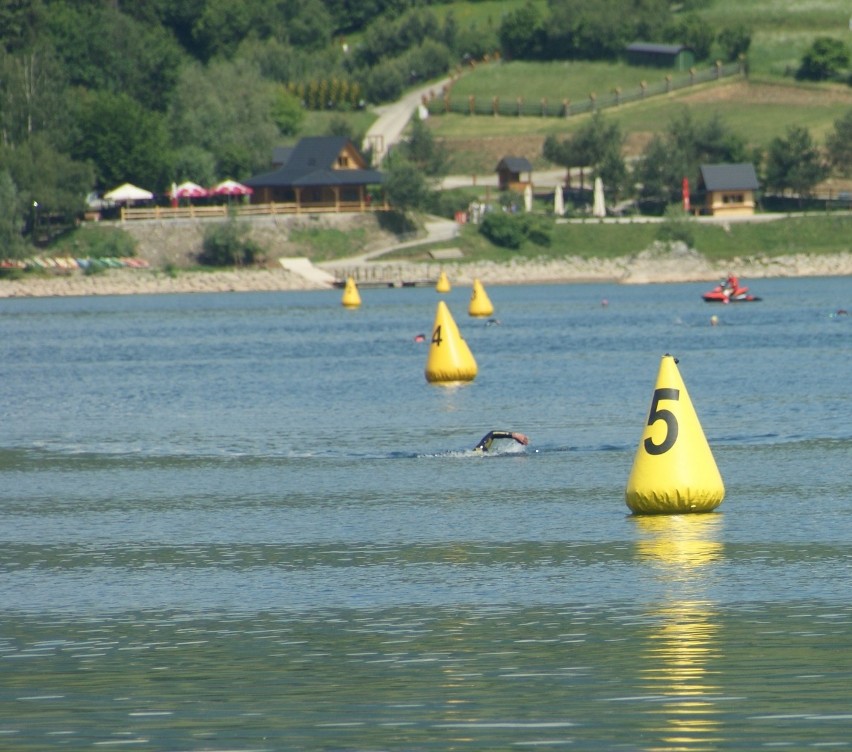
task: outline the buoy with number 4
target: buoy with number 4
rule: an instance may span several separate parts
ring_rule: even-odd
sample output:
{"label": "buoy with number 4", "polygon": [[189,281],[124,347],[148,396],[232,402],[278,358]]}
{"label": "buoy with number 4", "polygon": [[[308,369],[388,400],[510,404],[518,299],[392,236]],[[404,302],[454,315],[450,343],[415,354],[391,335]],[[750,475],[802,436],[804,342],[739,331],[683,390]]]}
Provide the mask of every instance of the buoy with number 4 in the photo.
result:
{"label": "buoy with number 4", "polygon": [[448,278],[446,272],[442,270],[439,275],[435,288],[437,293],[447,293],[451,291],[451,285]]}
{"label": "buoy with number 4", "polygon": [[698,418],[677,367],[678,361],[669,353],[662,357],[646,425],[634,459],[634,463],[626,486],[625,499],[628,507],[636,514],[672,514],[709,512],[720,505],[724,497],[724,484]]}
{"label": "buoy with number 4", "polygon": [[477,374],[477,364],[467,344],[463,338],[445,302],[441,300],[437,306],[425,371],[426,380],[431,383],[449,383],[469,381],[473,380]]}
{"label": "buoy with number 4", "polygon": [[487,317],[493,315],[494,311],[494,307],[479,279],[474,279],[473,286],[468,312],[470,316],[479,317]]}
{"label": "buoy with number 4", "polygon": [[344,292],[342,298],[342,306],[349,308],[356,308],[360,306],[362,302],[360,296],[357,286],[353,277],[349,276],[346,281]]}

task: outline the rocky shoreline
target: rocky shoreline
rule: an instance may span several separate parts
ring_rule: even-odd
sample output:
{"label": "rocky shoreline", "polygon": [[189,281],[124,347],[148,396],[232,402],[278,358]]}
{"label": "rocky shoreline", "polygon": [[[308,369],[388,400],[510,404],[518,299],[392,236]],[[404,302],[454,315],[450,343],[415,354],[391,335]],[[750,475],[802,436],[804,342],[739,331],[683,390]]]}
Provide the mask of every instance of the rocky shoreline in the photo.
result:
{"label": "rocky shoreline", "polygon": [[[773,277],[852,276],[852,253],[743,258],[715,264],[689,248],[676,246],[651,248],[633,256],[615,259],[585,259],[570,257],[564,259],[514,260],[508,263],[394,263],[375,261],[347,264],[345,259],[325,266],[337,274],[350,273],[357,279],[365,279],[384,267],[402,278],[425,280],[439,268],[446,272],[453,285],[468,285],[478,278],[484,285],[542,284],[604,282],[635,284],[716,281],[732,271],[745,281]],[[274,268],[210,271],[183,270],[171,273],[149,269],[110,269],[90,276],[78,271],[0,281],[0,298],[270,291],[328,290],[328,285],[304,277],[280,267]]]}

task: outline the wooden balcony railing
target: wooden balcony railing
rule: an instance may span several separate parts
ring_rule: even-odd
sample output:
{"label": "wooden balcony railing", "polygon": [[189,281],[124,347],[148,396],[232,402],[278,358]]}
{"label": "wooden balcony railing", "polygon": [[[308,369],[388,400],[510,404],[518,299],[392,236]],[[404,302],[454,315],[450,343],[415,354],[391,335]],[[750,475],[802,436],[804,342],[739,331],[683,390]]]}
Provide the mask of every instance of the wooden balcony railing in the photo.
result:
{"label": "wooden balcony railing", "polygon": [[391,207],[387,202],[340,201],[317,204],[277,203],[217,205],[193,205],[173,207],[168,206],[138,207],[121,207],[121,221],[196,219],[227,218],[233,214],[239,217],[341,213],[360,213],[389,211]]}

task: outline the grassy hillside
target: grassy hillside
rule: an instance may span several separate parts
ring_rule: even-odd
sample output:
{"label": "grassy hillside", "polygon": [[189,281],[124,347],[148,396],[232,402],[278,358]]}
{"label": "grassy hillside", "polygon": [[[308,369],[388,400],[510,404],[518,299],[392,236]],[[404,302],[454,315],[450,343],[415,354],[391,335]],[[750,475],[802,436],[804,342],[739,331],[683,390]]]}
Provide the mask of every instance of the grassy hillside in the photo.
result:
{"label": "grassy hillside", "polygon": [[[712,0],[700,13],[714,29],[741,24],[753,30],[749,57],[750,79],[704,85],[604,111],[607,117],[616,120],[627,138],[627,155],[639,154],[650,136],[662,129],[686,106],[699,121],[715,115],[743,135],[750,146],[764,148],[791,125],[807,127],[817,141],[822,142],[836,120],[852,107],[852,88],[842,84],[801,84],[792,77],[804,51],[818,35],[837,36],[852,45],[849,23],[852,9],[846,0],[748,0]],[[665,70],[631,67],[624,64],[556,61],[544,63],[513,62],[481,64],[465,71],[453,87],[453,96],[465,99],[470,95],[489,101],[495,96],[506,102],[521,96],[528,101],[546,97],[550,101],[587,99],[591,91],[602,95],[620,87],[625,91],[638,86],[641,80],[652,84],[664,79]],[[441,115],[430,118],[430,126],[451,152],[450,172],[488,174],[500,158],[510,153],[526,155],[538,169],[547,166],[540,157],[542,143],[547,134],[569,135],[584,122],[585,114],[567,119],[534,117]],[[452,13],[463,24],[498,24],[502,14],[517,5],[513,2],[467,2],[435,7]]]}
{"label": "grassy hillside", "polygon": [[[686,107],[699,122],[717,114],[728,126],[742,135],[750,147],[766,148],[773,138],[784,135],[788,127],[794,125],[808,128],[817,142],[822,142],[836,120],[852,108],[852,87],[835,84],[799,84],[790,80],[764,77],[746,79],[739,78],[701,86],[605,110],[604,116],[618,123],[626,139],[625,149],[629,156],[638,154],[653,134],[663,129]],[[527,156],[538,169],[546,166],[541,157],[541,145],[548,134],[569,135],[582,125],[589,116],[581,115],[569,119],[530,117],[500,117],[452,115],[439,115],[429,119],[429,125],[436,137],[444,142],[452,156],[450,172],[488,174],[501,157],[511,153]],[[517,82],[536,78],[534,64],[504,64],[501,81],[512,82],[516,74],[510,69],[518,65]],[[475,90],[479,75],[489,78],[481,68],[465,76],[465,87]],[[537,86],[546,87],[549,76],[558,68],[554,65],[543,65]],[[584,63],[583,68],[594,68],[594,64]],[[606,71],[617,71],[613,66],[605,66]]]}
{"label": "grassy hillside", "polygon": [[700,13],[713,28],[741,24],[753,30],[751,50],[749,56],[752,72],[780,76],[797,68],[803,52],[817,36],[834,36],[848,42],[852,39],[849,28],[849,20],[852,7],[843,0],[748,0],[714,0]]}

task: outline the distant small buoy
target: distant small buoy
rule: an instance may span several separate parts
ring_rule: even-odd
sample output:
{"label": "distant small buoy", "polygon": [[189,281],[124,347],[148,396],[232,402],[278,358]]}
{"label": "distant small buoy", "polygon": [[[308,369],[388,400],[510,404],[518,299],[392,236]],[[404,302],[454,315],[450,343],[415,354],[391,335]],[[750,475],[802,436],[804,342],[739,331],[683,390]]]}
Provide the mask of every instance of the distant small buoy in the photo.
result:
{"label": "distant small buoy", "polygon": [[466,342],[462,337],[449,309],[444,301],[440,301],[437,306],[425,371],[426,380],[431,383],[449,383],[471,381],[477,376],[477,364]]}
{"label": "distant small buoy", "polygon": [[425,334],[420,333],[416,335],[415,334],[414,340],[415,342],[420,343],[425,342],[426,338]]}
{"label": "distant small buoy", "polygon": [[492,315],[494,311],[494,307],[479,279],[474,279],[472,292],[468,310],[469,316],[480,317],[487,317]]}
{"label": "distant small buoy", "polygon": [[714,314],[710,318],[710,322],[711,326],[717,326],[719,322],[719,320],[718,316]]}
{"label": "distant small buoy", "polygon": [[724,484],[673,356],[666,354],[662,358],[646,425],[636,453],[625,491],[626,504],[635,514],[671,514],[709,512],[720,505],[724,497]]}
{"label": "distant small buoy", "polygon": [[354,278],[350,276],[347,279],[341,303],[344,307],[351,308],[356,308],[360,306],[362,301],[356,284]]}
{"label": "distant small buoy", "polygon": [[609,304],[608,299],[604,298],[603,300],[602,298],[601,305],[603,307],[607,307]]}
{"label": "distant small buoy", "polygon": [[449,281],[448,277],[444,271],[442,270],[440,274],[435,288],[438,293],[447,293],[451,291],[451,285]]}

